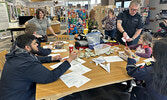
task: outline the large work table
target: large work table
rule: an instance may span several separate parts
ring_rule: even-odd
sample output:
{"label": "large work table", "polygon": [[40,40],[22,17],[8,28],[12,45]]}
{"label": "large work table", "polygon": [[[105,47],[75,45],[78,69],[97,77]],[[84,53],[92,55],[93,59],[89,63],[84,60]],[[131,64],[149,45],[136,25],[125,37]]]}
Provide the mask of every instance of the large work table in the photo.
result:
{"label": "large work table", "polygon": [[[91,57],[87,59],[86,58],[82,59],[86,61],[83,65],[91,69],[91,71],[84,74],[84,76],[85,76],[91,79],[90,81],[79,88],[73,87],[69,88],[59,79],[56,81],[52,83],[46,84],[37,84],[37,86],[36,95],[37,99],[55,100],[64,96],[77,92],[94,88],[104,86],[111,84],[118,83],[129,80],[133,79],[132,77],[128,76],[126,70],[126,66],[127,62],[125,61],[118,62],[114,62],[110,63],[110,68],[111,72],[109,73],[102,68],[98,65],[97,67],[94,62],[92,62],[93,57]],[[50,70],[52,69],[48,66],[55,64],[56,63],[50,63],[46,64],[43,64]],[[69,53],[67,52],[65,53],[59,53],[64,57],[68,56]],[[124,46],[122,45],[118,45],[116,46],[122,49],[118,51],[123,51]],[[113,56],[118,55],[118,52],[114,52],[114,53],[109,55],[109,56]],[[140,61],[137,63],[142,63],[144,59],[145,58],[140,58]],[[104,54],[99,56],[108,56]],[[65,74],[70,72],[70,70],[68,70]],[[97,55],[96,57],[98,57]]]}

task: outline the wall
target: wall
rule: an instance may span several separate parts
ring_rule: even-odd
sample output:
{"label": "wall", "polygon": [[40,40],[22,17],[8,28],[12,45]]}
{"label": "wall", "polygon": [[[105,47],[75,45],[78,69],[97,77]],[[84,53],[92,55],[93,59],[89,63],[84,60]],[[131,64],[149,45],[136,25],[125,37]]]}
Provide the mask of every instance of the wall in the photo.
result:
{"label": "wall", "polygon": [[159,11],[163,9],[164,11],[164,9],[167,10],[167,4],[159,4],[160,0],[149,0],[149,7],[151,8],[155,8],[155,10],[150,10],[150,15],[151,13],[150,19],[154,20],[154,22],[150,22],[150,23],[147,28],[154,30],[152,31],[155,32],[159,29],[159,24],[156,20],[155,22],[155,16],[158,12],[159,14]]}

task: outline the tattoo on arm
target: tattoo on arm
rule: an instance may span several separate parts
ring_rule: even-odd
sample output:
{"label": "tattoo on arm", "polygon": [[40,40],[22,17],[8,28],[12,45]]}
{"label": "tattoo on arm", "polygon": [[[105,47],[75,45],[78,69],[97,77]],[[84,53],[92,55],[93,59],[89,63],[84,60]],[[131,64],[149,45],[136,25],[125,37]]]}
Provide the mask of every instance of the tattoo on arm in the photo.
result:
{"label": "tattoo on arm", "polygon": [[117,23],[122,24],[122,20],[118,20]]}

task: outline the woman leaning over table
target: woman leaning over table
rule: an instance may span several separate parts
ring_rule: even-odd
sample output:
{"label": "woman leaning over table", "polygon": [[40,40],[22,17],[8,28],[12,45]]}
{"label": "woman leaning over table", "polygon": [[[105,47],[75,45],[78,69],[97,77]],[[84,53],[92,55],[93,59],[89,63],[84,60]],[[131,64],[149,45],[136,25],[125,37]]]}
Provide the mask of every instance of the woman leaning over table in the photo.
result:
{"label": "woman leaning over table", "polygon": [[37,34],[42,36],[46,38],[47,38],[47,32],[46,34],[47,28],[48,28],[51,33],[55,36],[57,36],[50,25],[48,21],[45,17],[45,14],[43,10],[39,8],[36,10],[36,17],[33,18],[26,22],[25,25],[29,24],[27,23],[35,24],[37,28],[36,31]]}

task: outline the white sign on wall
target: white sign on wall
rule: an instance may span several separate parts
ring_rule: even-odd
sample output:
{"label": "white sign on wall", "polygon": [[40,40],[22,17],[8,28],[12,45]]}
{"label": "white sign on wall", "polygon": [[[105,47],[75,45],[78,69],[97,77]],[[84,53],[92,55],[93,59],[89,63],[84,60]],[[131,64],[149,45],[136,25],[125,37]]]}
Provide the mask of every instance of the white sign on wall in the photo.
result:
{"label": "white sign on wall", "polygon": [[6,30],[9,26],[9,20],[7,8],[6,3],[2,3],[4,2],[0,3],[0,17],[1,15],[0,20],[0,30]]}

